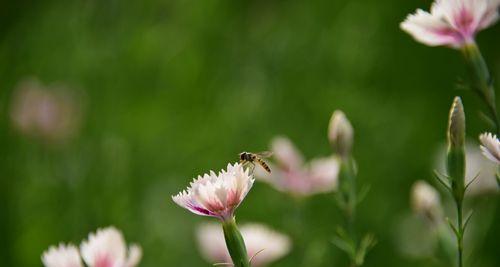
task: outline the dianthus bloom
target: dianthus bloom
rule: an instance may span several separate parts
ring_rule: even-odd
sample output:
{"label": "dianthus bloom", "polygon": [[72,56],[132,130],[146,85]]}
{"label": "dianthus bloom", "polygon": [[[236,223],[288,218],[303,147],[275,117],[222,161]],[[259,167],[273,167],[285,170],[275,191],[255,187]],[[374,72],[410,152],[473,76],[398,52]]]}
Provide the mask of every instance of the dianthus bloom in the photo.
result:
{"label": "dianthus bloom", "polygon": [[114,227],[107,227],[109,228],[99,229],[95,234],[91,233],[87,241],[82,242],[79,252],[76,246],[70,244],[66,245],[61,244],[57,247],[51,247],[42,254],[42,263],[47,267],[83,267],[82,258],[88,267],[133,267],[138,264],[142,256],[142,249],[137,245],[131,245],[127,251],[126,245],[122,233]]}
{"label": "dianthus bloom", "polygon": [[81,255],[86,264],[90,267],[133,267],[137,265],[142,255],[142,252],[140,247],[136,245],[132,245],[127,249],[122,233],[113,227],[106,228],[97,230],[96,233],[91,233],[87,241],[82,242],[81,247]]}
{"label": "dianthus bloom", "polygon": [[443,45],[455,48],[460,48],[470,43],[474,42],[475,35],[481,30],[486,28],[495,23],[498,18],[498,14],[497,10],[500,4],[500,0],[436,0],[431,7],[430,13],[419,9],[414,14],[410,14],[400,25],[402,29],[414,37],[417,41],[430,46],[439,46]]}
{"label": "dianthus bloom", "polygon": [[305,163],[302,155],[288,138],[282,137],[277,137],[271,142],[271,147],[276,163],[270,165],[273,171],[270,175],[257,169],[257,177],[262,180],[268,183],[280,191],[286,192],[296,196],[305,196],[332,191],[336,189],[340,163],[337,157],[329,157],[313,159],[309,163]]}
{"label": "dianthus bloom", "polygon": [[[252,257],[251,266],[257,267],[261,266],[265,266],[273,262],[287,254],[290,250],[291,246],[291,241],[287,236],[270,229],[264,225],[252,223],[241,226],[241,233],[244,239],[248,253]],[[203,224],[198,229],[197,236],[199,247],[204,257],[209,261],[215,263],[228,263],[231,259],[224,242],[224,236],[222,230],[215,224]]]}
{"label": "dianthus bloom", "polygon": [[482,133],[479,138],[481,143],[481,148],[483,155],[491,161],[497,164],[500,164],[500,143],[496,135],[494,135],[490,133]]}
{"label": "dianthus bloom", "polygon": [[209,216],[215,217],[225,221],[233,218],[235,210],[241,203],[251,188],[254,182],[254,177],[250,174],[248,169],[244,169],[241,164],[235,163],[234,165],[228,164],[227,170],[221,170],[218,175],[212,171],[208,174],[204,174],[203,176],[199,176],[191,182],[189,187],[176,195],[172,197],[173,201],[182,207],[198,215]]}

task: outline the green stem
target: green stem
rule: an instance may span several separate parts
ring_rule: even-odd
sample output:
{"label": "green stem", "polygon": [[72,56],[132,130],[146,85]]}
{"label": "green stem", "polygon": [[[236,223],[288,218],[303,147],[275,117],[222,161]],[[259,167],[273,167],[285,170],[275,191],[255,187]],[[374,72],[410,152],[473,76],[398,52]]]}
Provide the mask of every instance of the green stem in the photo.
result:
{"label": "green stem", "polygon": [[[340,190],[345,202],[344,212],[344,216],[347,232],[349,236],[354,243],[355,249],[357,254],[358,244],[357,235],[356,231],[355,222],[356,215],[357,197],[356,184],[355,163],[353,159],[349,157],[343,157],[342,160],[340,173],[339,177],[340,181]],[[355,267],[359,266],[356,260],[356,255],[350,255],[350,266]]]}
{"label": "green stem", "polygon": [[474,82],[474,88],[476,92],[485,103],[487,106],[489,114],[491,119],[495,124],[497,134],[500,134],[500,119],[497,114],[495,91],[493,85],[493,80],[486,63],[477,45],[473,42],[466,45],[462,48],[462,52],[468,64],[469,69],[472,74],[472,78]]}
{"label": "green stem", "polygon": [[228,250],[232,260],[235,267],[250,267],[250,264],[245,244],[242,236],[240,232],[237,227],[236,222],[234,217],[230,219],[223,222],[222,225],[225,239]]}
{"label": "green stem", "polygon": [[464,233],[463,224],[463,206],[461,201],[457,201],[456,205],[457,207],[457,220],[458,234],[457,238],[458,258],[458,267],[463,267],[463,237]]}

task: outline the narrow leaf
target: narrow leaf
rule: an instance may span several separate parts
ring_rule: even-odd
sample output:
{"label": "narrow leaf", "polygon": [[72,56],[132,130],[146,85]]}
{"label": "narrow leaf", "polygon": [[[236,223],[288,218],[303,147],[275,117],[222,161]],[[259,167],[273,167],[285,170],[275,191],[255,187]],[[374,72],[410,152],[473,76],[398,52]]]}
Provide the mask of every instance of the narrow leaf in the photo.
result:
{"label": "narrow leaf", "polygon": [[471,211],[470,211],[465,220],[463,227],[462,232],[465,232],[465,230],[474,212],[473,210]]}
{"label": "narrow leaf", "polygon": [[371,188],[371,186],[370,185],[366,185],[362,187],[358,194],[358,198],[357,202],[358,204],[362,202],[367,195]]}
{"label": "narrow leaf", "polygon": [[444,181],[442,177],[447,177],[445,178],[450,179],[446,176],[441,174],[436,170],[434,172],[434,176],[439,183],[444,187],[451,193],[452,193],[452,189],[448,182]]}
{"label": "narrow leaf", "polygon": [[461,235],[457,229],[454,225],[450,220],[449,218],[446,218],[446,220],[453,231],[455,233],[456,237],[460,239]]}
{"label": "narrow leaf", "polygon": [[467,184],[465,187],[465,191],[467,191],[468,187],[479,177],[480,173],[479,171],[474,178],[469,182]]}

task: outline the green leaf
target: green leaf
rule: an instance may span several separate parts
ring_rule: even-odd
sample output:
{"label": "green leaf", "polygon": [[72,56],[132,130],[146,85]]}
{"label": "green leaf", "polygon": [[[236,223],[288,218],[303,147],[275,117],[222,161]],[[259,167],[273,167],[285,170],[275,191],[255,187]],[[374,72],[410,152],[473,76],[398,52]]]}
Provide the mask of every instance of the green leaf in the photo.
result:
{"label": "green leaf", "polygon": [[468,187],[479,177],[480,173],[479,171],[474,178],[469,182],[467,184],[465,187],[465,191],[467,191]]}
{"label": "green leaf", "polygon": [[461,236],[460,232],[457,229],[454,225],[450,220],[449,218],[446,218],[446,220],[449,226],[450,226],[457,238],[460,238]]}
{"label": "green leaf", "polygon": [[465,230],[474,212],[472,209],[467,216],[464,223],[462,230],[462,232],[465,232]]}
{"label": "green leaf", "polygon": [[366,234],[363,238],[360,243],[359,248],[356,254],[355,263],[359,266],[363,264],[367,253],[375,246],[377,242],[375,236],[372,234]]}
{"label": "green leaf", "polygon": [[361,203],[367,195],[371,188],[371,186],[369,185],[364,185],[361,189],[358,194],[358,197],[357,204]]}
{"label": "green leaf", "polygon": [[444,187],[451,193],[452,193],[452,189],[448,182],[446,182],[443,178],[443,177],[447,179],[449,181],[450,178],[447,176],[440,173],[436,170],[434,170],[434,176],[439,183]]}

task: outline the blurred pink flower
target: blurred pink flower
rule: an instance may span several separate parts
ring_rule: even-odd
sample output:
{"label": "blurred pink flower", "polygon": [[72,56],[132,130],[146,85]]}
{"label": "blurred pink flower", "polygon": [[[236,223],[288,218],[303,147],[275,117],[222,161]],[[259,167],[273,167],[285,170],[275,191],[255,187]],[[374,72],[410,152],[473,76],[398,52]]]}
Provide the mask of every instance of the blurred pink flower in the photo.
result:
{"label": "blurred pink flower", "polygon": [[498,19],[498,14],[497,10],[500,4],[500,0],[436,0],[432,5],[430,13],[417,8],[416,14],[410,14],[400,25],[402,29],[411,35],[418,41],[430,46],[438,46],[443,45],[455,48],[460,48],[469,43],[473,43],[477,32],[490,26]]}
{"label": "blurred pink flower", "polygon": [[37,80],[32,79],[21,82],[14,92],[10,112],[11,119],[14,127],[21,133],[28,136],[39,137],[48,141],[63,141],[75,135],[80,125],[82,110],[81,104],[74,93],[61,87],[51,88],[45,87]]}
{"label": "blurred pink flower", "polygon": [[250,174],[248,169],[244,169],[241,164],[236,163],[234,165],[228,164],[227,170],[223,170],[216,175],[212,170],[209,174],[205,174],[192,181],[189,187],[185,190],[172,197],[173,201],[182,207],[194,213],[199,215],[216,217],[222,220],[232,219],[235,211],[250,190],[254,182],[253,176]]}
{"label": "blurred pink flower", "polygon": [[91,233],[87,241],[83,241],[80,247],[81,255],[75,246],[70,244],[66,246],[61,244],[57,247],[51,247],[42,254],[42,261],[45,267],[83,267],[81,257],[88,267],[133,267],[138,264],[142,256],[142,249],[137,245],[131,245],[127,251],[126,245],[122,233],[114,227],[108,227],[103,229],[98,229],[96,233]]}
{"label": "blurred pink flower", "polygon": [[267,182],[278,190],[289,193],[296,196],[306,196],[319,193],[329,192],[335,190],[337,186],[337,180],[340,167],[340,162],[338,158],[333,156],[329,157],[313,159],[309,163],[305,163],[303,157],[288,138],[282,137],[277,137],[272,142],[271,147],[276,163],[270,164],[272,171],[271,175],[260,170],[256,170],[256,177],[260,180]]}
{"label": "blurred pink flower", "polygon": [[62,244],[58,244],[60,245],[56,247],[52,245],[48,250],[43,253],[42,257],[42,261],[45,267],[83,267],[81,260],[78,250],[75,246],[70,244],[66,245]]}
{"label": "blurred pink flower", "polygon": [[137,245],[132,245],[127,249],[125,241],[121,232],[113,227],[108,227],[103,229],[99,229],[94,233],[89,234],[88,241],[83,241],[80,247],[82,257],[88,267],[133,267],[138,264],[142,256],[142,249]]}
{"label": "blurred pink flower", "polygon": [[497,164],[500,164],[500,143],[496,135],[490,134],[492,133],[482,133],[479,138],[481,143],[480,147],[483,154],[483,155],[491,161]]}
{"label": "blurred pink flower", "polygon": [[[290,250],[291,246],[291,241],[286,235],[276,232],[261,224],[246,224],[240,227],[240,228],[247,250],[249,257],[253,257],[251,265],[256,267],[265,266],[287,254]],[[202,254],[207,261],[214,263],[230,263],[231,259],[227,250],[222,230],[219,225],[210,223],[201,225],[197,228],[197,236],[199,248]]]}

